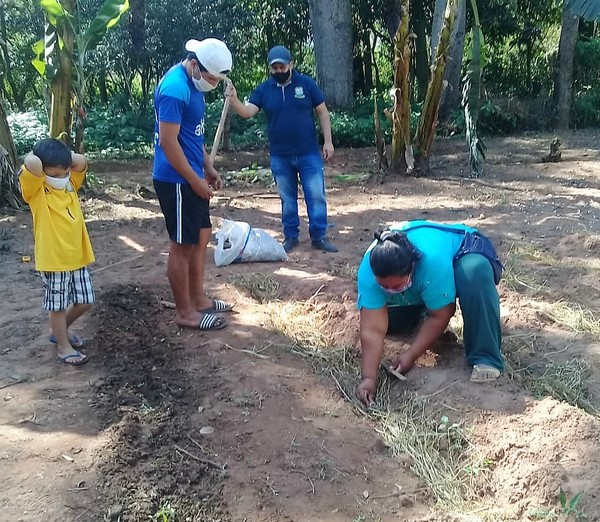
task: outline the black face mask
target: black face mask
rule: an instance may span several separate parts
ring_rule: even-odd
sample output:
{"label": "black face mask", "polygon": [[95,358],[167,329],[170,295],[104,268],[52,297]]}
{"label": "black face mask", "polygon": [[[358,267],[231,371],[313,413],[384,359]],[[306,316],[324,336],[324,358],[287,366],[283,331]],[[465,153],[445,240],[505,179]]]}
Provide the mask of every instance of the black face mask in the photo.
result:
{"label": "black face mask", "polygon": [[282,72],[272,73],[272,77],[274,78],[277,83],[282,84],[286,83],[289,78],[291,74],[291,70],[286,71],[288,72]]}

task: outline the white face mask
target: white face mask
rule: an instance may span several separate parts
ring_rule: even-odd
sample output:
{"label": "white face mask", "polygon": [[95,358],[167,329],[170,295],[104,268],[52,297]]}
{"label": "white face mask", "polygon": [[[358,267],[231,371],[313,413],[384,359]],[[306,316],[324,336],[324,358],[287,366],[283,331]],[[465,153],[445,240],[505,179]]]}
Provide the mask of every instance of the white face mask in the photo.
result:
{"label": "white face mask", "polygon": [[70,180],[70,174],[63,178],[59,178],[53,177],[46,175],[45,180],[46,184],[53,188],[57,190],[61,190],[65,189]]}
{"label": "white face mask", "polygon": [[193,75],[193,72],[192,74],[192,81],[195,87],[198,91],[204,92],[208,92],[214,90],[216,87],[216,85],[213,85],[203,78],[202,73],[199,74],[201,74],[200,79],[196,79]]}

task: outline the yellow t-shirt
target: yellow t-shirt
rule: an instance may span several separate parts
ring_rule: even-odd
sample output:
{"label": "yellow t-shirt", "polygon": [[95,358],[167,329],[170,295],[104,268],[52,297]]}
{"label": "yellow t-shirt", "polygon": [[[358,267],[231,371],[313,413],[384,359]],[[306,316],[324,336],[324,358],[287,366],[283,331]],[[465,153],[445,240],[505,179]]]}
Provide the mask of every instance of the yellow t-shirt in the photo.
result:
{"label": "yellow t-shirt", "polygon": [[45,183],[45,176],[35,176],[23,166],[20,175],[21,190],[25,201],[29,204],[33,217],[33,228],[35,248],[35,266],[37,271],[59,272],[76,270],[92,263],[95,259],[77,194],[83,182],[87,169],[83,172],[71,172],[70,181],[65,189],[59,190],[54,189]]}

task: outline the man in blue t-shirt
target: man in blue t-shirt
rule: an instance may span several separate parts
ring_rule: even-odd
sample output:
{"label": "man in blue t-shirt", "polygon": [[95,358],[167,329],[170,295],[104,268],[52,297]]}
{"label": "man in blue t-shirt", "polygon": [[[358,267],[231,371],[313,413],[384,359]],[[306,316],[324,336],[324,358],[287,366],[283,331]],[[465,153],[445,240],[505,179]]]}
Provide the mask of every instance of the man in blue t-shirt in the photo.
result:
{"label": "man in blue t-shirt", "polygon": [[188,55],[182,62],[174,66],[163,76],[155,91],[155,154],[153,170],[153,182],[165,220],[166,228],[171,238],[167,271],[176,306],[176,324],[206,330],[220,329],[227,325],[226,320],[213,314],[231,310],[231,306],[222,301],[209,299],[204,290],[205,261],[207,246],[212,230],[209,212],[209,201],[214,189],[219,189],[223,183],[204,149],[205,111],[204,92],[213,90],[232,68],[232,55],[225,43],[212,37],[201,41],[190,39],[185,46]]}
{"label": "man in blue t-shirt", "polygon": [[283,46],[275,46],[268,52],[268,61],[271,77],[253,91],[248,102],[244,104],[239,100],[234,85],[228,86],[227,94],[231,96],[231,105],[237,114],[244,118],[250,118],[263,109],[267,117],[271,168],[282,203],[282,220],[284,236],[283,246],[288,253],[299,244],[298,187],[298,176],[303,189],[309,221],[309,231],[312,242],[312,247],[327,252],[337,252],[337,248],[327,239],[327,209],[322,160],[318,145],[314,116],[315,111],[319,119],[324,138],[322,153],[325,160],[332,157],[334,150],[332,142],[330,117],[321,90],[313,79],[294,70],[291,52]]}

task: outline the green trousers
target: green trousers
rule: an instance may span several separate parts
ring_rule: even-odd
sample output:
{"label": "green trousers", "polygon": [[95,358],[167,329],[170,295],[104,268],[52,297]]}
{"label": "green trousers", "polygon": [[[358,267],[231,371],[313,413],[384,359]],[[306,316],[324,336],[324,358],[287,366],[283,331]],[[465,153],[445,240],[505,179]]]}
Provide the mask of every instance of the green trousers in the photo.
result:
{"label": "green trousers", "polygon": [[[504,367],[503,358],[501,354],[501,330],[499,297],[493,278],[493,272],[490,263],[484,256],[477,254],[466,254],[454,263],[455,284],[459,304],[463,317],[463,339],[468,363],[472,366],[478,364],[489,365],[502,371]],[[407,333],[415,329],[426,311],[424,306],[396,306],[388,308],[388,333]]]}

